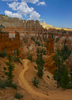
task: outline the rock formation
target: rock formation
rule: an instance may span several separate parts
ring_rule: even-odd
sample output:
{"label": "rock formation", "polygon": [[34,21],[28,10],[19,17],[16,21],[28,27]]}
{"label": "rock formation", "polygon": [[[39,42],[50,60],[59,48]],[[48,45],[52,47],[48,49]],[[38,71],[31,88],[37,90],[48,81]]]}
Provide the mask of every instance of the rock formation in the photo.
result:
{"label": "rock formation", "polygon": [[[18,47],[20,51],[20,54],[21,56],[20,57],[24,58],[24,54],[22,53],[22,49],[20,49],[21,48],[20,36],[19,36],[19,33],[17,32],[15,34],[9,34],[8,32],[0,32],[0,52],[2,52],[4,49],[6,49],[7,53],[13,56],[14,55],[14,53],[17,50]],[[21,54],[22,53],[22,54]]]}
{"label": "rock formation", "polygon": [[46,29],[44,29],[40,24],[38,20],[34,21],[35,20],[26,20],[28,21],[17,18],[13,18],[1,15],[0,16],[0,26],[1,24],[6,27],[4,28],[6,29],[1,30],[3,31],[7,31],[11,33],[15,32],[13,31],[18,31],[19,33],[30,34],[37,34],[44,33],[48,30]]}
{"label": "rock formation", "polygon": [[53,39],[51,38],[51,34],[48,34],[48,37],[46,45],[47,51],[47,58],[45,60],[45,65],[44,65],[46,69],[52,73],[54,72],[55,68],[53,65],[53,63],[52,56],[56,55],[54,53],[54,48]]}
{"label": "rock formation", "polygon": [[8,52],[12,50],[16,49],[20,47],[20,38],[19,33],[14,34],[15,37],[13,37],[13,35],[8,34],[10,33],[4,32],[0,32],[0,51],[3,51],[6,47],[6,49]]}
{"label": "rock formation", "polygon": [[53,39],[51,38],[51,34],[49,34],[48,37],[46,46],[47,50],[47,54],[50,55],[54,52],[54,50]]}

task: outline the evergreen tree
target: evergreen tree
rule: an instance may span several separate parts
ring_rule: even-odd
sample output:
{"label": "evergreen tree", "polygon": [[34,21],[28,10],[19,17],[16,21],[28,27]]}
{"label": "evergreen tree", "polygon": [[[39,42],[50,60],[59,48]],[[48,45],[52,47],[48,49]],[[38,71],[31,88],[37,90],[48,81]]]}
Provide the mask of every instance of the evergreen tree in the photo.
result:
{"label": "evergreen tree", "polygon": [[65,69],[64,73],[61,80],[61,87],[65,89],[68,87],[70,81],[70,77],[68,75],[68,69]]}
{"label": "evergreen tree", "polygon": [[38,58],[36,62],[38,66],[37,65],[38,72],[39,73],[37,73],[39,77],[42,77],[43,75],[43,70],[44,62],[42,58],[42,54],[38,55]]}
{"label": "evergreen tree", "polygon": [[[57,68],[55,72],[53,77],[57,81],[57,87],[62,86],[62,87],[66,88],[69,82],[69,77],[67,72],[68,70],[66,69],[66,65],[64,64],[62,56],[61,56],[61,51],[59,50],[56,51],[56,55],[53,56],[54,64]],[[65,79],[66,78],[67,80],[64,82]],[[65,85],[65,84],[67,84]],[[65,87],[64,86],[65,86]]]}
{"label": "evergreen tree", "polygon": [[6,62],[6,64],[8,67],[8,72],[6,72],[6,74],[8,78],[10,85],[12,84],[13,78],[14,77],[13,73],[14,69],[14,65],[12,61],[12,58],[9,54],[8,57],[9,62]]}
{"label": "evergreen tree", "polygon": [[71,52],[68,48],[67,44],[66,46],[66,42],[65,40],[64,47],[61,51],[61,55],[64,61],[70,56]]}
{"label": "evergreen tree", "polygon": [[54,36],[52,32],[52,34],[52,39]]}
{"label": "evergreen tree", "polygon": [[1,28],[5,28],[1,23],[0,27],[0,31],[3,29]]}
{"label": "evergreen tree", "polygon": [[17,58],[19,55],[19,49],[17,47]]}

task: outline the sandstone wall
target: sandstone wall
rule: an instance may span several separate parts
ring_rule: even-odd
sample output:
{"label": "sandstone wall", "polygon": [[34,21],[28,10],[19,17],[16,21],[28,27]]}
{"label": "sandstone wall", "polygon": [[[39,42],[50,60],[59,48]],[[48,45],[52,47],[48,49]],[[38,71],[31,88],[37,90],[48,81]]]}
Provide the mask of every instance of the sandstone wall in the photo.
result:
{"label": "sandstone wall", "polygon": [[20,43],[21,45],[20,41],[20,37],[18,33],[15,34],[15,38],[9,38],[9,33],[5,32],[0,32],[0,52],[2,52],[6,47],[6,50],[8,53],[13,55],[15,49],[16,50],[18,48],[20,48]]}
{"label": "sandstone wall", "polygon": [[47,51],[47,55],[50,55],[54,52],[54,48],[53,39],[51,38],[51,34],[48,34],[48,37],[46,45]]}
{"label": "sandstone wall", "polygon": [[47,32],[47,29],[44,29],[40,24],[38,20],[34,21],[35,20],[28,20],[28,21],[17,18],[11,18],[6,16],[0,15],[0,26],[1,24],[6,27],[1,30],[3,31],[7,31],[11,33],[14,33],[14,31],[18,31],[19,33],[32,34],[39,34],[42,33],[40,34]]}

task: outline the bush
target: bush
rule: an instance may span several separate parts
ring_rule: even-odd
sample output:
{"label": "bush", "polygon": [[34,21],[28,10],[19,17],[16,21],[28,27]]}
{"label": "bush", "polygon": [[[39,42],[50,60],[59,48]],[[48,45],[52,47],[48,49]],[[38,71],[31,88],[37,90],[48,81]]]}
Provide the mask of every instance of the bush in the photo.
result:
{"label": "bush", "polygon": [[19,55],[19,49],[17,47],[17,58]]}
{"label": "bush", "polygon": [[24,39],[23,38],[24,43],[26,43],[28,42]]}
{"label": "bush", "polygon": [[31,37],[31,41],[32,39],[35,43],[35,41],[34,37]]}
{"label": "bush", "polygon": [[40,83],[38,79],[35,77],[34,77],[32,81],[33,85],[37,87],[38,89],[38,84]]}
{"label": "bush", "polygon": [[0,88],[13,87],[11,88],[17,89],[17,85],[15,83],[11,83],[11,85],[8,80],[1,80],[0,78]]}
{"label": "bush", "polygon": [[35,44],[38,44],[36,45],[40,46],[40,42],[36,41]]}
{"label": "bush", "polygon": [[0,88],[5,88],[6,86],[5,82],[3,82],[0,78]]}
{"label": "bush", "polygon": [[0,88],[3,88],[10,87],[8,80],[1,80],[0,78]]}
{"label": "bush", "polygon": [[34,67],[37,71],[37,67],[35,66]]}
{"label": "bush", "polygon": [[3,78],[4,78],[4,75],[0,76]]}
{"label": "bush", "polygon": [[47,75],[47,76],[49,79],[51,78]]}
{"label": "bush", "polygon": [[18,87],[16,83],[12,83],[11,86],[12,88],[17,89],[17,87]]}
{"label": "bush", "polygon": [[20,63],[22,66],[22,62],[20,61],[20,57],[15,57],[13,56],[14,61],[16,61]]}
{"label": "bush", "polygon": [[1,23],[0,27],[0,31],[3,29],[1,28],[5,28]]}
{"label": "bush", "polygon": [[16,92],[14,96],[14,98],[19,99],[23,98],[23,95],[17,92]]}
{"label": "bush", "polygon": [[43,55],[46,55],[46,50],[43,50],[42,48],[41,53],[43,53]]}
{"label": "bush", "polygon": [[7,56],[7,53],[5,49],[3,52],[0,52],[0,57],[4,57],[3,58]]}
{"label": "bush", "polygon": [[42,66],[38,66],[37,68],[38,70],[38,74],[37,72],[38,76],[42,78],[43,74],[44,74],[43,71],[43,67]]}
{"label": "bush", "polygon": [[2,68],[5,70],[6,70],[6,67]]}

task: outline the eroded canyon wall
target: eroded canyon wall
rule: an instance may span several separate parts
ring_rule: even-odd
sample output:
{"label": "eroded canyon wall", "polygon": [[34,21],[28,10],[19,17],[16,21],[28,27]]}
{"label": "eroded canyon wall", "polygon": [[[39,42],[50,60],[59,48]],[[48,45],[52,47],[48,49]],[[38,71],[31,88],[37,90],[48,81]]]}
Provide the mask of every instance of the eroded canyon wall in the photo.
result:
{"label": "eroded canyon wall", "polygon": [[40,24],[38,20],[34,21],[35,20],[26,20],[28,21],[17,18],[13,18],[1,15],[0,16],[0,26],[1,24],[6,27],[2,29],[2,31],[6,31],[12,33],[15,31],[18,31],[19,33],[32,34],[44,33],[47,32],[47,29],[44,29]]}

